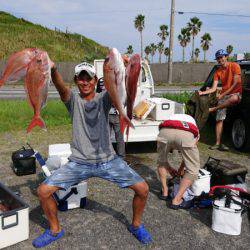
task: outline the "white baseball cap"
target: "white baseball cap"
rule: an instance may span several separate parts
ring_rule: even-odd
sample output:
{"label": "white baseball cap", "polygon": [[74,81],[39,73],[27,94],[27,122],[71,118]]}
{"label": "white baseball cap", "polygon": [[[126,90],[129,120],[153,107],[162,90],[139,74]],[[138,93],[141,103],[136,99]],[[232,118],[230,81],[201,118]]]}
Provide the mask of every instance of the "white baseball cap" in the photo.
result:
{"label": "white baseball cap", "polygon": [[87,72],[89,76],[93,78],[96,74],[96,71],[94,66],[86,62],[83,62],[75,66],[75,75],[78,76],[82,71],[86,71]]}

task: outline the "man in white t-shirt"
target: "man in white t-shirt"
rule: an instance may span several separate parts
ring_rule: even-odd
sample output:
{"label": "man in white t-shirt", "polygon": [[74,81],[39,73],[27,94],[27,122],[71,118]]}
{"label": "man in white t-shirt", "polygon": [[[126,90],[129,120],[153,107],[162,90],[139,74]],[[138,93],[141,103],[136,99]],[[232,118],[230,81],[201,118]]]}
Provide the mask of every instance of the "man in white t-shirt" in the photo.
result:
{"label": "man in white t-shirt", "polygon": [[[161,123],[159,126],[160,131],[157,138],[158,166],[158,172],[161,183],[161,193],[158,197],[163,200],[167,200],[169,196],[168,191],[167,182],[166,182],[168,175],[178,175],[185,168],[185,172],[183,177],[181,180],[178,192],[170,204],[170,208],[174,209],[185,208],[185,201],[183,200],[183,196],[187,188],[192,185],[193,181],[197,179],[200,166],[199,152],[197,147],[197,143],[199,139],[199,131],[195,121],[191,116],[184,114],[177,114],[170,116],[170,118]],[[178,150],[181,154],[182,158],[182,162],[180,166],[178,171],[171,167],[168,161],[168,153],[174,150]]]}

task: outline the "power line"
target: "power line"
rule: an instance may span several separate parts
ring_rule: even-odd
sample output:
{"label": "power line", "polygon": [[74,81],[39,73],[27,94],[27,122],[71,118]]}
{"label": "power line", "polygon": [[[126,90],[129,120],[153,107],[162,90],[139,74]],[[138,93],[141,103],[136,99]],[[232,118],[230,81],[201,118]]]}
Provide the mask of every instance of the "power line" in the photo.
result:
{"label": "power line", "polygon": [[175,11],[175,13],[180,14],[193,14],[208,15],[224,16],[235,17],[237,17],[250,18],[250,15],[245,15],[235,14],[219,13],[215,13],[203,12],[187,11]]}
{"label": "power line", "polygon": [[103,14],[108,13],[106,14],[113,13],[118,13],[135,12],[148,12],[157,11],[168,10],[168,8],[158,8],[154,9],[140,9],[134,10],[136,9],[126,10],[107,10],[89,11],[80,11],[62,12],[58,13],[50,12],[27,12],[23,11],[19,12],[11,12],[14,14],[35,14],[46,15],[50,14],[55,15],[68,15],[85,14],[83,15],[92,14]]}

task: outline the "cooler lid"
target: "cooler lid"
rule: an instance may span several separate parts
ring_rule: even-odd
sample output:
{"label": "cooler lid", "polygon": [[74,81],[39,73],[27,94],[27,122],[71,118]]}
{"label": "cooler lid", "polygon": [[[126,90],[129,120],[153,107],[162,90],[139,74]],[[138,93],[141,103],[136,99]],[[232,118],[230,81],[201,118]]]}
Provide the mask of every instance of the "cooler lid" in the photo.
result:
{"label": "cooler lid", "polygon": [[156,104],[168,103],[172,103],[174,101],[170,100],[169,100],[165,98],[155,97],[151,97],[147,99]]}
{"label": "cooler lid", "polygon": [[48,156],[56,156],[54,155],[61,156],[70,156],[72,152],[71,153],[70,145],[69,143],[65,143],[63,144],[53,144],[49,145],[49,149]]}
{"label": "cooler lid", "polygon": [[205,169],[201,169],[199,170],[198,179],[200,179],[207,178],[211,176],[211,173]]}
{"label": "cooler lid", "polygon": [[[230,212],[240,212],[242,211],[242,207],[240,205],[236,204],[232,201],[231,200],[230,207],[230,208],[225,207],[225,198],[221,198],[223,199],[216,199],[213,203],[213,207],[215,207],[215,208]],[[239,198],[235,197],[232,198],[240,202],[242,201]]]}

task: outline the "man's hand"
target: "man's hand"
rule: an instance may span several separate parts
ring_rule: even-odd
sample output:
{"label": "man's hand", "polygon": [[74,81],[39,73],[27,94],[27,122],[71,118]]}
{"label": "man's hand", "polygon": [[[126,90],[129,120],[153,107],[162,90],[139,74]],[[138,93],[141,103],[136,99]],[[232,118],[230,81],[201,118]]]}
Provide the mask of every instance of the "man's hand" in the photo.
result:
{"label": "man's hand", "polygon": [[55,63],[51,60],[49,56],[48,55],[48,59],[49,65],[51,69],[55,67]]}
{"label": "man's hand", "polygon": [[201,97],[203,95],[203,91],[201,91],[199,90],[198,92]]}
{"label": "man's hand", "polygon": [[219,100],[220,100],[225,96],[223,94],[219,94],[217,98]]}

